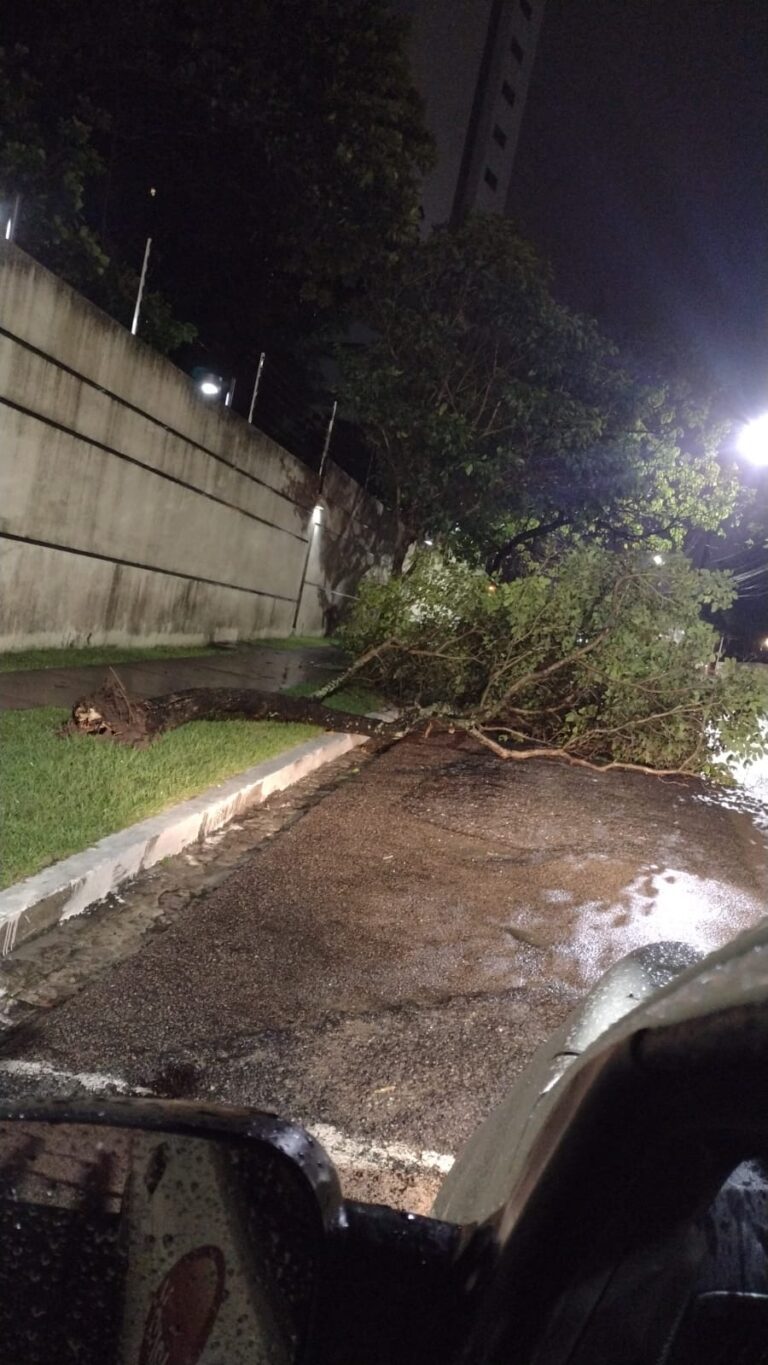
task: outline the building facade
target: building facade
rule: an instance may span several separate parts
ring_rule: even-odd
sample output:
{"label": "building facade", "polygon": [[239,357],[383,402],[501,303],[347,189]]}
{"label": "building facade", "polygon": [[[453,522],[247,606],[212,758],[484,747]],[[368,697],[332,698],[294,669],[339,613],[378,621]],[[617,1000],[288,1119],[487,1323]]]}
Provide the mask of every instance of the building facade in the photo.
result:
{"label": "building facade", "polygon": [[415,82],[425,100],[427,123],[437,143],[437,165],[425,181],[423,201],[425,227],[460,219],[469,211],[505,212],[515,152],[546,0],[399,0],[397,8],[409,16],[412,27],[411,51]]}

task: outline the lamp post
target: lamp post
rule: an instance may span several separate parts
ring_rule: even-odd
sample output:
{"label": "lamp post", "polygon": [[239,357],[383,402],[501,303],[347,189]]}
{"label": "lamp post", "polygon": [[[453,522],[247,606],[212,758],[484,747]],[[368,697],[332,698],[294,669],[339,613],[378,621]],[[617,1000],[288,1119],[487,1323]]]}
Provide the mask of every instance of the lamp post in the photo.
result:
{"label": "lamp post", "polygon": [[16,233],[21,203],[21,195],[17,194],[14,199],[7,218],[4,232],[5,240],[10,241],[14,239]]}
{"label": "lamp post", "polygon": [[264,365],[265,359],[265,353],[261,352],[254,383],[248,416],[248,423],[252,424],[254,410],[258,393]]}
{"label": "lamp post", "polygon": [[[147,271],[152,241],[151,234],[146,240],[144,253],[131,329],[131,335],[137,335],[142,300],[145,287]],[[149,197],[154,202],[157,192],[155,187],[150,187],[149,192]]]}
{"label": "lamp post", "polygon": [[145,286],[148,264],[152,241],[151,237],[147,237],[146,242],[138,288],[134,312],[131,327],[131,334],[136,336],[138,329],[141,305]]}
{"label": "lamp post", "polygon": [[[314,544],[315,538],[321,528],[323,511],[323,505],[319,500],[314,506],[311,516],[308,540],[295,606],[291,633],[295,633],[299,617],[307,574]],[[318,475],[317,498],[321,496],[327,459],[338,406],[337,401],[334,400],[325,436]]]}

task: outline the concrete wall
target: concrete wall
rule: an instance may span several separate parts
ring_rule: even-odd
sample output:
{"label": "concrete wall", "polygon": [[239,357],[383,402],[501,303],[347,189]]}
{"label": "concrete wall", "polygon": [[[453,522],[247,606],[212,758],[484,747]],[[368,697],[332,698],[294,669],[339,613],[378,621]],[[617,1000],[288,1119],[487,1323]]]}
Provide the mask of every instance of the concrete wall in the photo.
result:
{"label": "concrete wall", "polygon": [[309,556],[297,631],[316,634],[329,625],[364,569],[379,559],[383,532],[380,508],[347,476],[330,462],[319,500],[316,474],[263,434],[220,405],[207,405],[184,375],[11,244],[0,242],[0,649],[80,643],[189,643],[290,633],[303,570]]}

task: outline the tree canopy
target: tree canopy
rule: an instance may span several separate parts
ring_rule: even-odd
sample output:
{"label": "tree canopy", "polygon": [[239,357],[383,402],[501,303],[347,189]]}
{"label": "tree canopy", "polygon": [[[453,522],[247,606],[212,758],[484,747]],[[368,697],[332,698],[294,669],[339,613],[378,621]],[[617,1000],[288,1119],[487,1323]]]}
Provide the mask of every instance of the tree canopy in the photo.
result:
{"label": "tree canopy", "polygon": [[615,546],[655,540],[661,545],[681,545],[694,528],[714,531],[736,508],[739,487],[734,472],[715,458],[723,431],[686,386],[647,373],[605,337],[593,321],[575,314],[555,300],[548,270],[509,220],[486,216],[471,218],[456,230],[441,230],[405,249],[393,271],[372,281],[365,303],[373,341],[341,352],[344,398],[362,427],[374,456],[379,489],[397,514],[398,557],[409,542],[427,537],[464,545],[497,567],[556,532],[562,537],[587,536]]}
{"label": "tree canopy", "polygon": [[80,287],[105,271],[108,259],[96,234],[89,228],[84,215],[84,195],[87,182],[101,172],[101,162],[93,143],[93,131],[98,115],[82,96],[73,102],[69,112],[43,117],[42,85],[29,72],[27,51],[19,48],[9,51],[0,48],[0,199],[6,216],[10,213],[17,195],[23,201],[25,236],[48,266]]}
{"label": "tree canopy", "polygon": [[[8,215],[17,202],[20,208],[20,241],[36,258],[116,318],[126,323],[131,319],[139,282],[139,270],[108,246],[100,232],[93,225],[87,211],[88,194],[105,177],[105,166],[97,144],[109,125],[108,116],[83,95],[75,96],[66,111],[51,106],[42,82],[31,73],[29,50],[19,47],[0,50],[0,202]],[[195,336],[195,328],[176,319],[167,297],[160,290],[149,288],[143,297],[142,336],[160,351],[171,351]]]}
{"label": "tree canopy", "polygon": [[106,172],[84,197],[83,218],[124,259],[140,262],[145,235],[153,235],[153,272],[181,315],[191,317],[223,364],[266,344],[294,344],[341,314],[357,293],[361,277],[387,267],[402,244],[417,235],[420,176],[433,155],[418,96],[410,83],[403,25],[382,0],[196,0],[139,0],[127,7],[106,0],[38,0],[34,6],[15,7],[9,28],[34,54],[31,71],[44,88],[46,118],[72,119],[84,98],[98,114],[93,137]]}

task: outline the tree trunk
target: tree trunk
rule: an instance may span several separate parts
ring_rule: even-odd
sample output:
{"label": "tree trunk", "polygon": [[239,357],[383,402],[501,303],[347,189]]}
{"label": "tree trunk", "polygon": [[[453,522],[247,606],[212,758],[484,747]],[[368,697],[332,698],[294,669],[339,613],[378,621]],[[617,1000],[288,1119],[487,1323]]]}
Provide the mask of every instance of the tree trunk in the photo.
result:
{"label": "tree trunk", "polygon": [[398,722],[386,723],[331,709],[310,698],[260,692],[254,689],[197,688],[147,699],[130,697],[117,676],[113,673],[99,692],[76,702],[70,719],[64,728],[64,734],[94,735],[137,747],[144,745],[160,734],[195,720],[215,720],[227,718],[241,718],[311,724],[329,731],[352,733],[379,738],[396,737],[407,728]]}

